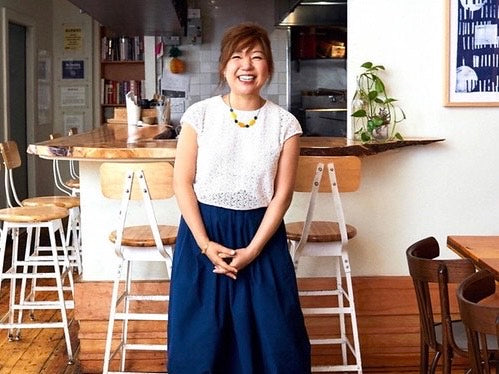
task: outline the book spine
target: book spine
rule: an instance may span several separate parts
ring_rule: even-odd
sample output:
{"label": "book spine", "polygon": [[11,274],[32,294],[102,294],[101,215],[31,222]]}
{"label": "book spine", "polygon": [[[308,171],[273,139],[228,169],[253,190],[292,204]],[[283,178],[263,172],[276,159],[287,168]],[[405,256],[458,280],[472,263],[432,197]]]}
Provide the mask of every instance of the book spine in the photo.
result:
{"label": "book spine", "polygon": [[120,37],[119,40],[119,59],[120,61],[124,61],[127,60],[128,48],[128,41],[126,37]]}

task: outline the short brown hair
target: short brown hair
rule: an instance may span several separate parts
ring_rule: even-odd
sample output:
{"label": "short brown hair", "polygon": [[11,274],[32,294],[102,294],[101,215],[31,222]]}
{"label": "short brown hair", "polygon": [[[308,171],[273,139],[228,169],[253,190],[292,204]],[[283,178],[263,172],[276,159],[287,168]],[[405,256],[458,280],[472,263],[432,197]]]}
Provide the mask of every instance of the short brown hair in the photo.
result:
{"label": "short brown hair", "polygon": [[266,30],[262,27],[254,23],[244,23],[231,27],[225,32],[221,42],[221,45],[219,61],[219,81],[221,86],[225,84],[224,70],[233,53],[239,51],[249,48],[251,48],[259,44],[263,48],[263,53],[267,62],[269,73],[269,81],[271,80],[274,70],[274,65],[271,48],[271,44]]}

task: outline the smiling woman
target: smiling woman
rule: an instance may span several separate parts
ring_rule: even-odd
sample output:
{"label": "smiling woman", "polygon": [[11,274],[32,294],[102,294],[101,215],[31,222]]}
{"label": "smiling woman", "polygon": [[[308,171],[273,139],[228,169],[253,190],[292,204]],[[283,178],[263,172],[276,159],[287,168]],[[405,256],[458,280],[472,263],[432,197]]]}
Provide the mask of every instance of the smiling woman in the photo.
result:
{"label": "smiling woman", "polygon": [[207,99],[190,106],[181,119],[182,130],[177,143],[174,176],[175,193],[182,216],[174,255],[170,294],[168,335],[169,349],[169,372],[179,373],[212,372],[223,374],[258,373],[274,373],[305,374],[310,372],[310,347],[299,302],[294,267],[288,251],[283,219],[291,201],[299,150],[300,125],[294,116],[282,108],[260,96],[260,91],[271,77],[274,68],[268,35],[264,29],[254,24],[243,24],[227,30],[222,40],[219,71],[222,84],[229,87],[228,94]]}

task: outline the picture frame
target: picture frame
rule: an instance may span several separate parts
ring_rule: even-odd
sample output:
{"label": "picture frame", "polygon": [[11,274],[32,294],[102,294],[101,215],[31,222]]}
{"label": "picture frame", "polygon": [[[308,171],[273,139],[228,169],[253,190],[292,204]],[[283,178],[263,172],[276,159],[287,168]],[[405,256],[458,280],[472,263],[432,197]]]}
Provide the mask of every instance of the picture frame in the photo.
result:
{"label": "picture frame", "polygon": [[445,71],[444,106],[478,107],[499,106],[499,10],[499,0],[446,0]]}

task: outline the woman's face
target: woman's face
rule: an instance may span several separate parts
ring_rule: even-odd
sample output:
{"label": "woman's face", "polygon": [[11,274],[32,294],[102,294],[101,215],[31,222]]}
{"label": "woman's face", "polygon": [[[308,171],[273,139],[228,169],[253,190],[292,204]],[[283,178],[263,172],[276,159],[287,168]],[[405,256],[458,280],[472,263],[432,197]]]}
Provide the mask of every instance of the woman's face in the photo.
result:
{"label": "woman's face", "polygon": [[258,44],[254,47],[245,49],[241,51],[237,51],[232,54],[224,69],[225,78],[230,88],[232,93],[242,95],[259,95],[261,88],[266,82],[269,76],[268,66],[266,58],[260,45]]}

